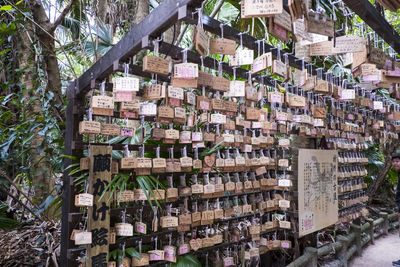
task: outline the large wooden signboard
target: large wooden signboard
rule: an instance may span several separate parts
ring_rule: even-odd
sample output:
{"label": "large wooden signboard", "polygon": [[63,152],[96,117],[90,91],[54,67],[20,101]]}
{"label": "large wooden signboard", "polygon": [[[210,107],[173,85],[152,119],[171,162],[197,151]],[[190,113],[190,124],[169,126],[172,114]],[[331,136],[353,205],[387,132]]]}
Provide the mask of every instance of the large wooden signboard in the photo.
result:
{"label": "large wooden signboard", "polygon": [[299,196],[298,200],[299,210],[299,237],[304,236],[334,224],[338,221],[338,187],[337,176],[338,152],[331,150],[322,150],[300,149],[298,159],[298,188]]}
{"label": "large wooden signboard", "polygon": [[89,207],[88,212],[88,231],[91,231],[92,235],[92,243],[88,245],[87,254],[87,267],[103,266],[107,266],[108,259],[109,245],[110,217],[110,213],[109,203],[107,202],[109,193],[107,193],[100,199],[103,192],[111,180],[112,146],[91,146],[89,150],[90,157],[89,180],[89,193],[93,194],[93,207]]}

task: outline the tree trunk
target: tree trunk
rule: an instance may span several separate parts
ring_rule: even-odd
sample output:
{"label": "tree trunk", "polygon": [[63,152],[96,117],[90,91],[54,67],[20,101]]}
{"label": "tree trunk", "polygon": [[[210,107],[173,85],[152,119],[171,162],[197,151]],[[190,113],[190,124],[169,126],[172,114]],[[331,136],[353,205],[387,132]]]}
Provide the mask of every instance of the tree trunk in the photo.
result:
{"label": "tree trunk", "polygon": [[31,8],[33,16],[36,25],[36,33],[41,44],[42,49],[43,53],[42,53],[44,61],[44,69],[47,77],[47,81],[46,90],[51,91],[55,94],[56,99],[56,103],[62,103],[61,81],[57,57],[55,51],[54,30],[53,25],[49,20],[43,6],[42,6],[41,2],[36,0],[37,1],[31,1]]}
{"label": "tree trunk", "polygon": [[384,180],[387,174],[391,167],[392,154],[395,153],[396,149],[398,148],[400,144],[400,139],[395,139],[397,140],[392,140],[392,143],[387,145],[383,152],[383,153],[386,157],[385,158],[385,163],[383,167],[379,173],[378,176],[373,182],[369,188],[367,194],[369,198],[369,202],[371,202],[373,197],[377,191],[379,187]]}
{"label": "tree trunk", "polygon": [[135,16],[136,24],[139,24],[149,13],[149,1],[147,0],[137,0],[136,3],[136,7]]}
{"label": "tree trunk", "polygon": [[[31,23],[27,22],[25,25],[25,31],[21,26],[17,38],[19,42],[18,64],[20,69],[24,70],[21,77],[21,83],[23,83],[25,87],[24,94],[26,101],[25,109],[22,113],[27,115],[27,119],[31,119],[34,120],[37,116],[42,114],[42,108],[40,100],[31,101],[31,97],[35,96],[32,89],[36,88],[39,85],[34,82],[37,77],[33,75],[38,72],[35,67],[36,65],[34,61],[36,57],[32,43],[30,38],[34,38],[34,36]],[[39,128],[34,129],[34,136],[31,140],[30,148],[31,148],[30,168],[31,172],[31,177],[35,195],[35,200],[40,203],[45,199],[54,188],[54,181],[51,176],[51,166],[46,159],[44,149],[38,152],[37,148],[41,145],[44,140],[44,136],[38,134]]]}

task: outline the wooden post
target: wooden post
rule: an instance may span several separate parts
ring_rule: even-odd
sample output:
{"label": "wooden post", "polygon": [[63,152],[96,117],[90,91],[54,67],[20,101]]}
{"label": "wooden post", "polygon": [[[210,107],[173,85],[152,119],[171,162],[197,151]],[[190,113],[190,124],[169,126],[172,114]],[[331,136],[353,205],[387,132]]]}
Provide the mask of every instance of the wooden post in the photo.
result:
{"label": "wooden post", "polygon": [[311,256],[309,261],[306,266],[309,267],[317,267],[318,265],[318,250],[316,248],[310,247],[306,247],[304,251],[310,255]]}
{"label": "wooden post", "polygon": [[362,251],[361,233],[362,234],[361,226],[353,224],[352,223],[350,228],[355,234],[355,240],[357,251],[357,255],[361,257]]}
{"label": "wooden post", "polygon": [[93,194],[93,207],[89,207],[88,212],[88,229],[92,234],[92,244],[88,245],[87,250],[87,257],[86,266],[90,267],[98,266],[102,266],[108,262],[109,246],[110,218],[110,208],[108,202],[109,192],[104,193],[104,197],[100,198],[104,191],[106,186],[110,183],[111,179],[112,150],[112,146],[91,146],[89,149],[90,160],[89,179],[89,193]]}
{"label": "wooden post", "polygon": [[389,224],[388,213],[384,212],[380,212],[380,216],[384,219],[383,226],[383,232],[386,236],[388,234],[389,228]]}
{"label": "wooden post", "polygon": [[371,245],[372,244],[374,244],[374,220],[370,218],[369,217],[366,221],[370,223],[370,227],[367,230],[367,231],[370,236]]}
{"label": "wooden post", "polygon": [[348,260],[346,254],[348,250],[350,243],[349,239],[344,236],[341,236],[341,235],[337,237],[337,241],[342,243],[342,247],[338,252],[337,256],[340,261],[343,262],[343,267],[347,267],[347,262]]}

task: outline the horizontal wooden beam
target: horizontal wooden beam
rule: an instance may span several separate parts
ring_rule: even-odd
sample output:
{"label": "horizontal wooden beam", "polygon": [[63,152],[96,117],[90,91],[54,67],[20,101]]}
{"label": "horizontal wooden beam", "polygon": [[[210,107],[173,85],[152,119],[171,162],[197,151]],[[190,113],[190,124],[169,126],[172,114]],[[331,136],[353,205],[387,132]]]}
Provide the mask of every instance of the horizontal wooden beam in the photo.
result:
{"label": "horizontal wooden beam", "polygon": [[367,24],[382,38],[400,55],[400,36],[388,22],[368,0],[343,0],[344,3],[350,8]]}

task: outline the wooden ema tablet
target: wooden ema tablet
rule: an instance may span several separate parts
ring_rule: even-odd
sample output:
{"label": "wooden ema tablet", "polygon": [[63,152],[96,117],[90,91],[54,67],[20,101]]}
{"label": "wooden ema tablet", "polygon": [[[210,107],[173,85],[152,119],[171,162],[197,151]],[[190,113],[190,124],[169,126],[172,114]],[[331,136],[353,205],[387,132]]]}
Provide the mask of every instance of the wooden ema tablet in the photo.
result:
{"label": "wooden ema tablet", "polygon": [[174,202],[178,200],[178,189],[176,188],[168,188],[166,192],[166,202]]}
{"label": "wooden ema tablet", "polygon": [[213,38],[211,39],[210,40],[210,46],[209,48],[210,54],[219,54],[230,55],[234,55],[236,51],[236,43],[234,40],[230,40],[225,38]]}
{"label": "wooden ema tablet", "polygon": [[203,86],[208,87],[212,87],[213,85],[213,80],[214,76],[211,74],[206,72],[200,71],[198,71],[198,85],[199,87]]}
{"label": "wooden ema tablet", "polygon": [[178,217],[168,216],[164,216],[160,218],[160,223],[162,228],[173,228],[178,226]]}
{"label": "wooden ema tablet", "polygon": [[121,165],[121,169],[133,169],[137,167],[137,158],[133,158],[131,157],[129,158],[122,158],[120,163]]}
{"label": "wooden ema tablet", "polygon": [[79,122],[79,134],[100,134],[101,130],[101,126],[100,122],[92,121],[83,121]]}
{"label": "wooden ema tablet", "polygon": [[86,207],[93,206],[93,196],[92,194],[84,193],[83,194],[79,194],[75,196],[75,206],[80,207]]}
{"label": "wooden ema tablet", "polygon": [[162,84],[152,84],[145,86],[143,89],[143,95],[142,100],[158,100],[166,97],[166,87],[161,85]]}
{"label": "wooden ema tablet", "polygon": [[326,112],[327,112],[325,108],[321,107],[314,106],[313,109],[313,117],[316,118],[322,118],[322,119],[326,118]]}
{"label": "wooden ema tablet", "polygon": [[278,60],[274,60],[272,66],[272,70],[274,75],[275,74],[285,79],[287,78],[288,69],[287,67],[282,61]]}
{"label": "wooden ema tablet", "polygon": [[242,18],[265,17],[273,15],[282,13],[283,9],[283,4],[282,0],[273,0],[266,2],[255,2],[251,0],[243,0],[241,3],[241,18]]}
{"label": "wooden ema tablet", "polygon": [[194,239],[190,240],[189,244],[190,244],[191,249],[194,251],[196,251],[202,247],[202,240],[199,238]]}
{"label": "wooden ema tablet", "polygon": [[265,70],[269,67],[272,66],[272,53],[270,52],[268,53],[266,53],[256,58],[253,62],[251,69],[252,74]]}
{"label": "wooden ema tablet", "polygon": [[117,223],[115,224],[116,234],[118,236],[133,236],[133,225],[132,225],[128,223]]}
{"label": "wooden ema tablet", "polygon": [[160,57],[146,55],[143,59],[143,71],[146,72],[154,73],[164,75],[168,75],[169,73],[169,61]]}
{"label": "wooden ema tablet", "polygon": [[92,233],[87,231],[83,231],[81,232],[76,232],[74,237],[75,243],[75,245],[87,245],[92,243]]}
{"label": "wooden ema tablet", "polygon": [[90,106],[91,106],[93,115],[113,116],[114,114],[114,102],[113,97],[105,96],[92,96]]}
{"label": "wooden ema tablet", "polygon": [[224,257],[223,260],[224,267],[233,266],[235,265],[233,257]]}
{"label": "wooden ema tablet", "polygon": [[147,232],[147,225],[145,223],[141,222],[135,222],[135,230],[137,233],[146,234]]}
{"label": "wooden ema tablet", "polygon": [[166,159],[164,158],[153,158],[152,161],[153,169],[152,167],[152,172],[155,173],[162,173],[166,171]]}
{"label": "wooden ema tablet", "polygon": [[174,109],[170,107],[166,106],[159,106],[157,110],[157,114],[158,120],[159,121],[163,123],[168,123],[172,121],[173,118],[174,120]]}
{"label": "wooden ema tablet", "polygon": [[149,263],[150,259],[149,254],[141,253],[141,259],[137,259],[136,257],[132,257],[132,266],[145,266],[149,265]]}
{"label": "wooden ema tablet", "polygon": [[300,96],[295,94],[287,93],[286,94],[287,103],[292,107],[304,107],[306,105],[306,101],[305,97]]}
{"label": "wooden ema tablet", "polygon": [[150,250],[149,252],[148,250],[149,256],[149,260],[152,261],[160,261],[164,260],[164,250]]}
{"label": "wooden ema tablet", "polygon": [[333,46],[331,41],[322,41],[324,42],[315,43],[310,45],[310,56],[328,56],[333,54]]}
{"label": "wooden ema tablet", "polygon": [[178,247],[177,253],[179,254],[177,255],[183,255],[189,253],[191,249],[190,246],[190,244],[186,243],[182,244],[181,243]]}
{"label": "wooden ema tablet", "polygon": [[122,191],[117,191],[115,195],[115,199],[120,202],[131,202],[135,200],[134,190],[124,190]]}
{"label": "wooden ema tablet", "polygon": [[354,36],[346,35],[344,36],[340,36],[336,38],[334,45],[332,49],[332,52],[336,54],[341,54],[350,53],[361,52],[365,49],[366,45],[365,40],[360,36]]}
{"label": "wooden ema tablet", "polygon": [[203,238],[202,241],[202,248],[210,247],[215,245],[214,243],[214,239],[212,238]]}
{"label": "wooden ema tablet", "polygon": [[195,42],[195,46],[196,50],[200,55],[204,57],[208,54],[209,42],[209,37],[205,31],[197,26],[196,25],[195,32],[195,39],[194,37]]}
{"label": "wooden ema tablet", "polygon": [[287,42],[289,41],[289,32],[283,27],[277,24],[275,24],[273,19],[271,17],[269,20],[269,33],[273,36],[282,41]]}
{"label": "wooden ema tablet", "polygon": [[316,85],[314,89],[314,92],[324,94],[329,94],[330,92],[330,86],[328,82],[324,80],[317,80]]}
{"label": "wooden ema tablet", "polygon": [[312,12],[308,13],[308,18],[306,21],[306,30],[311,33],[314,33],[324,35],[330,37],[334,37],[334,24],[333,20],[328,17],[327,17],[320,14],[311,13]]}
{"label": "wooden ema tablet", "polygon": [[157,189],[152,191],[154,195],[154,196],[149,193],[150,195],[150,199],[153,200],[164,200],[166,198],[166,194],[165,190],[161,189]]}
{"label": "wooden ema tablet", "polygon": [[221,77],[214,77],[213,75],[212,84],[212,89],[219,91],[221,91],[226,92],[230,90],[230,81],[228,79]]}
{"label": "wooden ema tablet", "polygon": [[121,131],[119,126],[118,125],[110,124],[101,124],[101,134],[104,135],[119,136]]}

